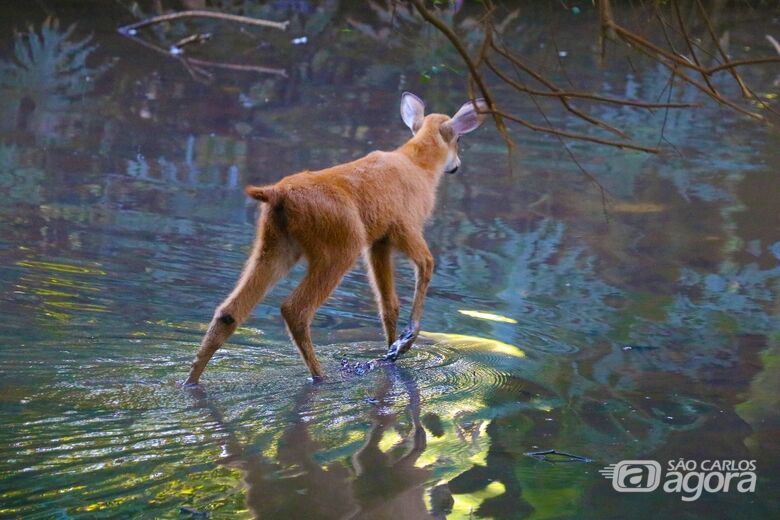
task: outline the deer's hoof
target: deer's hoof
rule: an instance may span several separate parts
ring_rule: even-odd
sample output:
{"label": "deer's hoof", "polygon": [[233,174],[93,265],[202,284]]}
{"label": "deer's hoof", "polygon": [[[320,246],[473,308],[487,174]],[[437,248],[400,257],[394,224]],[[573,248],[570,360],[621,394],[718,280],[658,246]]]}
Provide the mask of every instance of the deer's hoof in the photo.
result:
{"label": "deer's hoof", "polygon": [[415,322],[412,322],[402,331],[400,336],[389,348],[384,360],[394,362],[403,354],[411,348],[419,333],[419,324]]}

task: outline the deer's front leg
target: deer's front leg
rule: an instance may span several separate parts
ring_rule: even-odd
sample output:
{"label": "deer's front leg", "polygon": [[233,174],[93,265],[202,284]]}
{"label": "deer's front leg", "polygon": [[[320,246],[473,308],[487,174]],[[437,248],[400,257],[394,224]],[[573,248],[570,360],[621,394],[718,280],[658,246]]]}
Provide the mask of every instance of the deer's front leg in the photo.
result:
{"label": "deer's front leg", "polygon": [[389,348],[385,360],[394,361],[401,355],[409,350],[419,334],[424,302],[433,271],[434,265],[434,260],[421,233],[405,237],[397,242],[400,250],[410,257],[415,266],[416,280],[415,294],[409,323],[401,333],[399,337]]}

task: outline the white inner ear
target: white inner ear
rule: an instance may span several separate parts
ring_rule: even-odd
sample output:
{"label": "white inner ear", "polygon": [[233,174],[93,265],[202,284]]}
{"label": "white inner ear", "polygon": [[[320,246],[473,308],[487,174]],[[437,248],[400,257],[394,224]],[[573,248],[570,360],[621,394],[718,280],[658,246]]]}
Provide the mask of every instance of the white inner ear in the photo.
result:
{"label": "white inner ear", "polygon": [[417,132],[422,125],[425,107],[421,99],[414,95],[408,92],[404,92],[401,101],[401,115],[404,122],[411,130],[413,134]]}
{"label": "white inner ear", "polygon": [[[457,136],[468,133],[479,127],[485,119],[485,114],[478,113],[474,108],[474,104],[470,100],[461,107],[448,123]],[[484,100],[480,98],[475,100],[476,105],[480,111],[488,109],[487,105]]]}

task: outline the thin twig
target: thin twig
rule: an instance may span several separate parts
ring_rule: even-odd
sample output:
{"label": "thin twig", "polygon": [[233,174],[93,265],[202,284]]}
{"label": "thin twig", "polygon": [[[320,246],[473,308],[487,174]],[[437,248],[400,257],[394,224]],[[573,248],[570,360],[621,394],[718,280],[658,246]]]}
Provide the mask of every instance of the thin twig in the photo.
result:
{"label": "thin twig", "polygon": [[[580,118],[592,124],[603,128],[623,138],[627,138],[625,133],[603,121],[589,115],[571,106],[566,97],[561,95],[555,97],[560,100],[563,106],[570,112]],[[491,60],[485,59],[485,65],[497,76],[503,81],[519,91],[527,93],[533,97],[536,96],[526,86],[516,81],[509,77],[496,67]]]}
{"label": "thin twig", "polygon": [[[683,158],[683,155],[676,146],[670,140],[666,138],[665,131],[669,113],[668,109],[665,110],[658,143],[659,145],[663,141],[670,145],[675,152]],[[667,99],[671,99],[674,84],[674,80],[676,75],[674,70],[670,75],[668,82],[664,89],[668,88],[668,94]]]}
{"label": "thin twig", "polygon": [[123,34],[128,38],[137,43],[155,52],[175,59],[184,64],[186,68],[191,75],[193,69],[202,74],[211,77],[212,75],[199,67],[196,68],[192,66],[211,67],[232,70],[258,72],[258,73],[278,75],[284,77],[288,77],[285,69],[272,68],[260,66],[229,63],[224,63],[198,59],[188,57],[186,63],[180,59],[182,57],[173,54],[167,50],[157,45],[130,34]]}
{"label": "thin twig", "polygon": [[[710,90],[706,87],[675,67],[674,65],[662,60],[656,59],[655,61],[670,70],[677,76],[707,95],[719,103],[745,115],[762,122],[766,122],[766,118],[763,116],[745,109],[717,93]],[[654,59],[653,52],[640,46],[634,47],[640,52]]]}
{"label": "thin twig", "polygon": [[515,64],[543,84],[552,90],[551,92],[535,90],[527,87],[523,88],[527,93],[538,96],[578,98],[595,102],[601,102],[610,104],[649,109],[658,108],[694,108],[701,107],[701,104],[695,103],[655,103],[600,95],[588,92],[570,91],[561,90],[542,76],[526,65],[515,56],[498,47],[493,44],[493,49],[509,61]]}
{"label": "thin twig", "polygon": [[230,70],[250,72],[255,72],[265,74],[269,74],[287,77],[286,69],[273,68],[255,65],[240,64],[232,63],[226,63],[192,58],[188,58],[190,63],[207,67],[209,67]]}
{"label": "thin twig", "polygon": [[[556,134],[557,138],[571,159],[584,176],[597,186],[600,192],[603,213],[606,221],[609,222],[609,217],[607,209],[607,191],[598,179],[585,168],[576,157],[561,135]],[[538,111],[549,127],[553,127],[551,122],[536,99],[532,98],[532,99]]]}
{"label": "thin twig", "polygon": [[196,33],[181,39],[172,46],[180,50],[187,46],[194,44],[202,44],[207,41],[212,37],[211,33]]}
{"label": "thin twig", "polygon": [[[203,83],[208,84],[211,80],[212,82],[214,75],[199,67],[192,65],[188,60],[186,56],[182,55],[179,59],[183,66],[189,73],[194,80]],[[201,79],[201,76],[205,78],[206,79]]]}
{"label": "thin twig", "polygon": [[[688,33],[679,8],[679,4],[677,0],[672,0],[672,5],[673,5],[677,21],[687,47],[693,61],[698,68],[702,70],[702,66],[696,54],[692,44],[692,40]],[[701,72],[702,78],[708,87],[714,94],[719,95],[717,90],[711,82],[708,76],[705,72]]]}
{"label": "thin twig", "polygon": [[706,73],[710,75],[723,70],[732,69],[743,66],[772,63],[780,63],[780,57],[765,57],[761,58],[740,60],[736,60],[725,63],[706,69]]}
{"label": "thin twig", "polygon": [[[661,15],[659,4],[655,3],[655,12],[656,18],[659,22],[660,27],[664,33],[665,39],[669,45],[670,49],[674,47],[666,30],[667,28],[676,34],[681,36],[679,29],[676,28]],[[717,61],[717,56],[708,50],[704,46],[693,40],[691,40],[691,44],[700,52],[709,57]]]}
{"label": "thin twig", "polygon": [[123,26],[118,29],[121,34],[133,35],[132,32],[144,27],[155,24],[165,22],[186,18],[210,18],[250,25],[274,28],[285,31],[290,22],[288,21],[280,22],[229,14],[214,11],[198,10],[188,10],[156,16],[131,24]]}
{"label": "thin twig", "polygon": [[[612,33],[630,45],[639,52],[647,56],[667,68],[688,83],[704,93],[717,102],[754,119],[766,122],[766,118],[760,114],[745,109],[722,95],[708,85],[703,85],[683,72],[681,68],[690,69],[699,73],[706,79],[710,74],[711,69],[707,69],[689,60],[664,50],[646,39],[618,25],[611,16],[603,16],[602,20],[609,25]],[[600,0],[602,6],[609,5],[609,0]],[[725,68],[726,63],[712,69],[720,70]]]}
{"label": "thin twig", "polygon": [[669,53],[661,49],[647,40],[617,25],[612,29],[625,41],[638,47],[643,47],[651,51],[651,54],[655,54],[686,68],[705,74],[709,76],[717,72],[742,66],[769,63],[780,63],[780,57],[768,57],[740,60],[736,60],[714,66],[709,68],[699,67],[690,61],[678,56]]}
{"label": "thin twig", "polygon": [[[708,32],[716,47],[723,61],[726,63],[730,61],[728,56],[721,45],[710,19],[701,1],[702,0],[696,0],[697,6],[700,13],[705,22]],[[741,89],[743,97],[748,98],[750,97],[750,90],[734,68],[732,67],[727,69]]]}
{"label": "thin twig", "polygon": [[517,123],[529,129],[537,132],[548,133],[552,135],[604,145],[620,148],[656,154],[660,152],[659,148],[639,145],[628,142],[615,141],[561,130],[551,127],[546,127],[535,124],[518,117],[503,112],[498,113],[503,118]]}

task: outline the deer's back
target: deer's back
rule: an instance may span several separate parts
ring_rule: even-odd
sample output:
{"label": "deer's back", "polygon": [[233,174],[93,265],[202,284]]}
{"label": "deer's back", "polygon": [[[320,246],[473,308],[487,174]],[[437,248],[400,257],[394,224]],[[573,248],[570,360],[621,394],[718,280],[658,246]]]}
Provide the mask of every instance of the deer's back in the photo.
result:
{"label": "deer's back", "polygon": [[314,233],[330,239],[359,239],[361,243],[370,243],[400,230],[421,228],[434,207],[435,187],[429,178],[430,174],[410,161],[407,157],[397,152],[374,152],[358,160],[313,172],[303,172],[284,178],[276,185],[284,194],[282,205],[293,232],[309,234]]}

